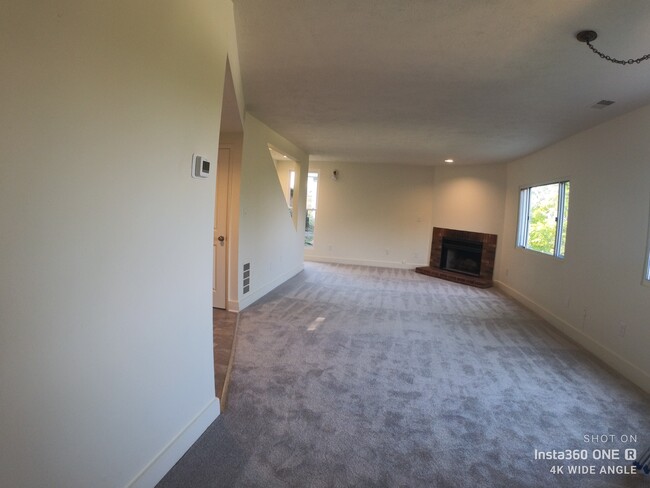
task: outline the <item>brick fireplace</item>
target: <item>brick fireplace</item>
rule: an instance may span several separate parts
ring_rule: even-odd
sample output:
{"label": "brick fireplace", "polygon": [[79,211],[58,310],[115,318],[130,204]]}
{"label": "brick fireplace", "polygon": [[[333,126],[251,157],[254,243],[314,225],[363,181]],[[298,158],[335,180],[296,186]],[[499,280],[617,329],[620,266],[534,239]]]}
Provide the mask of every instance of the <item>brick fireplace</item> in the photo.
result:
{"label": "brick fireplace", "polygon": [[490,288],[493,284],[493,276],[496,251],[497,235],[442,228],[434,228],[433,233],[430,260],[429,266],[416,268],[416,272],[430,276],[482,288]]}

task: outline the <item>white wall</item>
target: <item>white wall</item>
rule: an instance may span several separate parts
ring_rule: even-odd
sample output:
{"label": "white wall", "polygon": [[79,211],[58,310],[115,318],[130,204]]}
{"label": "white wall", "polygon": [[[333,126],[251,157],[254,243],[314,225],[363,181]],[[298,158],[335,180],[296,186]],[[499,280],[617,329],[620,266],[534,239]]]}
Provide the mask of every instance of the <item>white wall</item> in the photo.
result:
{"label": "white wall", "polygon": [[[433,172],[431,167],[382,164],[312,162],[309,170],[319,172],[316,218],[313,248],[305,248],[306,259],[388,267],[410,267],[428,262],[429,246],[431,237]],[[335,182],[331,177],[333,170],[338,170],[338,178]]]}
{"label": "white wall", "polygon": [[433,198],[433,226],[438,227],[456,229],[484,233],[495,234],[501,237],[505,204],[506,174],[506,165],[491,164],[489,165],[458,165],[440,166],[435,168],[435,182]]}
{"label": "white wall", "polygon": [[[314,162],[310,166],[310,171],[319,171],[318,206],[316,217],[314,247],[305,249],[305,258],[313,260],[390,267],[410,268],[428,264],[430,252],[432,230],[434,226],[497,234],[501,233],[504,203],[505,181],[505,165],[432,167],[383,164]],[[336,181],[330,179],[335,168],[340,175]]]}
{"label": "white wall", "polygon": [[190,157],[195,152],[216,159],[221,101],[227,53],[237,75],[234,23],[230,0],[194,0],[190,2],[66,2],[4,2],[0,22],[0,98],[0,338],[0,486],[120,487],[153,485],[219,413],[213,381],[211,314],[212,233],[214,181],[190,178]]}
{"label": "white wall", "polygon": [[[273,131],[253,116],[247,113],[245,118],[241,176],[239,230],[239,297],[238,310],[243,309],[303,269],[303,258],[302,251],[304,240],[305,206],[304,191],[306,184],[308,161],[308,155],[299,148]],[[297,214],[297,229],[292,221],[272,157],[269,151],[268,144],[295,159],[299,168],[294,199],[294,210]],[[250,291],[244,295],[242,288],[242,267],[244,263],[251,263]]]}
{"label": "white wall", "polygon": [[[503,289],[544,315],[552,323],[645,389],[650,390],[650,355],[647,348],[650,343],[650,287],[642,286],[650,203],[650,140],[647,136],[647,129],[650,125],[650,106],[639,110],[572,137],[526,158],[508,165],[508,183],[504,229],[505,242],[499,247],[500,263],[497,277]],[[570,204],[565,259],[561,260],[515,247],[519,187],[555,181],[566,178],[571,182]]]}

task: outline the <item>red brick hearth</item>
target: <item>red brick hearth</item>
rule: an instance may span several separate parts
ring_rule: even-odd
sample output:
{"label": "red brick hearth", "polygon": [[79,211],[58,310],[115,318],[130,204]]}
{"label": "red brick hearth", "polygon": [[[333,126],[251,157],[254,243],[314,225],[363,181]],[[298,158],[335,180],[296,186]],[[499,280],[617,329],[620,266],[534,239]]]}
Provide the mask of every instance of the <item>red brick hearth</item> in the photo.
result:
{"label": "red brick hearth", "polygon": [[[416,272],[430,276],[482,288],[490,288],[493,284],[493,275],[496,251],[497,235],[441,228],[434,228],[429,266],[416,268]],[[466,272],[443,269],[445,263],[441,262],[443,258],[443,238],[474,244],[482,244],[480,259],[480,271],[477,276]]]}

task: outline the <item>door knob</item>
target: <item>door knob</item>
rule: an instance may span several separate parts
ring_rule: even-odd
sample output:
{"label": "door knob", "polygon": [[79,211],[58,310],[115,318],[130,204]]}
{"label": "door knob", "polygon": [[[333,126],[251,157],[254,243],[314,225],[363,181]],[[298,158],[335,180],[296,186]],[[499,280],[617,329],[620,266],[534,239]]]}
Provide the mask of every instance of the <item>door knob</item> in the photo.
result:
{"label": "door knob", "polygon": [[218,241],[221,242],[223,242],[225,240],[224,235],[223,237],[222,235],[218,237]]}

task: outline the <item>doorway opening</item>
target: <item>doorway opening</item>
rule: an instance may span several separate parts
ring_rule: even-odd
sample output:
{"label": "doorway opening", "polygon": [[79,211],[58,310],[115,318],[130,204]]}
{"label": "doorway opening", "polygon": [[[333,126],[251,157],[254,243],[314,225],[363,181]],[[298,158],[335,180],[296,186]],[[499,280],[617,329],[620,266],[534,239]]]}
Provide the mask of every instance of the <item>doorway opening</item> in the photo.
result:
{"label": "doorway opening", "polygon": [[213,284],[212,288],[213,308],[213,349],[216,397],[219,398],[222,412],[226,408],[228,385],[233,358],[238,314],[236,313],[238,300],[237,289],[238,250],[239,180],[243,139],[243,128],[229,60],[227,60],[223,94],[215,188],[213,243]]}

